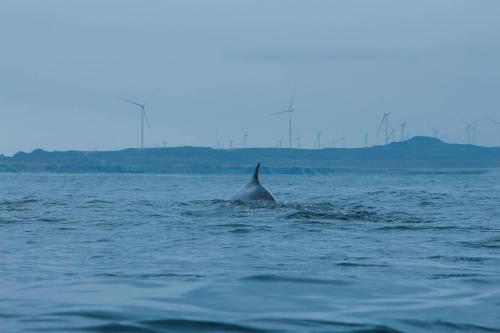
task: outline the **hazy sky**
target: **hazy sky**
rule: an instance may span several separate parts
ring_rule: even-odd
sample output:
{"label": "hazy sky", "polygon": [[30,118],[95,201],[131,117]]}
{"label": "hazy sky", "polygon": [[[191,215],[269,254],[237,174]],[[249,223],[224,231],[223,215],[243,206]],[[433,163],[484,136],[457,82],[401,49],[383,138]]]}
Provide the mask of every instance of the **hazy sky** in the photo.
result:
{"label": "hazy sky", "polygon": [[500,126],[494,125],[485,118],[500,119],[500,0],[417,0],[272,1],[242,0],[211,1],[123,0],[1,0],[0,7],[0,153],[10,155],[19,150],[30,151],[38,147],[49,150],[86,149],[115,149],[138,146],[140,142],[140,113],[135,107],[116,100],[115,95],[143,101],[159,88],[147,109],[153,134],[145,133],[146,146],[161,146],[165,137],[168,146],[190,145],[215,146],[218,140],[227,147],[231,138],[238,147],[244,132],[248,133],[248,146],[272,146],[288,137],[287,115],[268,116],[287,107],[292,91],[296,86],[295,136],[301,136],[302,147],[314,147],[316,131],[323,130],[322,143],[327,147],[333,140],[346,135],[348,146],[362,146],[367,132],[371,144],[384,142],[382,136],[375,137],[383,112],[390,112],[393,126],[399,129],[401,122],[408,121],[408,131],[413,135],[431,135],[434,128],[451,142],[465,142],[464,121],[477,126],[478,144],[500,146]]}

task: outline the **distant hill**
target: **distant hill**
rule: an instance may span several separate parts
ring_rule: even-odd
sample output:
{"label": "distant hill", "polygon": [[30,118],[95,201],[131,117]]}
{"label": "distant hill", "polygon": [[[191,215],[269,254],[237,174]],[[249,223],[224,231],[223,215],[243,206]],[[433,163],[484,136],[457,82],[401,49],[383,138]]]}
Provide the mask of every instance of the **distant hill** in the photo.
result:
{"label": "distant hill", "polygon": [[259,161],[263,162],[264,172],[289,173],[326,173],[350,170],[367,171],[371,170],[458,169],[483,169],[500,167],[500,148],[481,147],[477,146],[445,143],[437,139],[426,137],[415,137],[407,141],[366,148],[343,149],[339,148],[311,149],[265,148],[231,149],[217,149],[197,147],[130,149],[115,151],[60,151],[50,152],[38,149],[30,153],[20,152],[11,157],[0,156],[0,172],[48,172],[69,173],[102,172],[155,173],[237,173],[246,172]]}

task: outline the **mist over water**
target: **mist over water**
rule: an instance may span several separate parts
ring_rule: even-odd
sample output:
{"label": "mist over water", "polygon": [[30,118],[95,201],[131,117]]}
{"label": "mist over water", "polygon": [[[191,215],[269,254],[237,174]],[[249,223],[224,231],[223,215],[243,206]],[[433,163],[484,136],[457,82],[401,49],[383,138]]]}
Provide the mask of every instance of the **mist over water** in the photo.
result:
{"label": "mist over water", "polygon": [[484,173],[428,173],[422,174],[378,173],[319,175],[262,175],[262,182],[280,202],[276,205],[235,203],[225,200],[248,181],[248,175],[197,176],[100,174],[0,174],[0,323],[4,332],[310,332],[491,332],[500,330],[500,219],[498,170]]}

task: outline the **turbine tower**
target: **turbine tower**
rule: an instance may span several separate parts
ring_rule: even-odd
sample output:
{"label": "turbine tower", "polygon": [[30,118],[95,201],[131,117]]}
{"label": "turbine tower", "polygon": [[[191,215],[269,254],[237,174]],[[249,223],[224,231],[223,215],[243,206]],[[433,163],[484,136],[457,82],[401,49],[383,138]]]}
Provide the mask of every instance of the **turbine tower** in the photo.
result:
{"label": "turbine tower", "polygon": [[401,142],[406,140],[405,132],[406,130],[407,122],[405,122],[401,124],[400,131],[400,140]]}
{"label": "turbine tower", "polygon": [[152,137],[151,129],[146,111],[146,107],[149,103],[156,92],[150,96],[150,97],[146,103],[142,104],[138,102],[125,98],[119,97],[115,97],[120,100],[134,105],[139,107],[140,108],[141,116],[141,144],[140,146],[142,150],[144,147],[144,121],[146,121],[147,126]]}
{"label": "turbine tower", "polygon": [[385,144],[387,145],[389,142],[390,137],[389,128],[389,119],[390,113],[384,113],[383,117],[380,124],[377,134],[377,136],[379,135],[381,130],[384,125],[385,127]]}
{"label": "turbine tower", "polygon": [[271,115],[275,115],[284,113],[288,113],[289,127],[289,148],[292,148],[292,113],[294,113],[295,112],[294,107],[295,89],[292,94],[291,100],[289,106],[287,110],[271,113]]}
{"label": "turbine tower", "polygon": [[301,138],[302,137],[298,136],[293,140],[293,142],[297,142],[297,147],[300,148],[301,148]]}
{"label": "turbine tower", "polygon": [[248,135],[246,132],[243,134],[242,143],[243,148],[247,148],[247,139]]}
{"label": "turbine tower", "polygon": [[466,132],[467,144],[471,144],[471,140],[472,126],[471,124],[466,124],[465,131]]}
{"label": "turbine tower", "polygon": [[323,133],[323,129],[322,131],[318,131],[316,137],[316,143],[317,149],[321,149],[321,134]]}

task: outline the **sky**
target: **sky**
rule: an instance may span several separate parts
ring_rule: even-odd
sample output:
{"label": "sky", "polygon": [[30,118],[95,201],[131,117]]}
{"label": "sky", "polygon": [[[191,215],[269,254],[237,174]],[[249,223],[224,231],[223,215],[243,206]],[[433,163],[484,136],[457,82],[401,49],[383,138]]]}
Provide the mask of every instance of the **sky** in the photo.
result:
{"label": "sky", "polygon": [[243,133],[248,133],[248,147],[286,146],[288,139],[287,114],[269,115],[288,108],[292,92],[296,90],[293,135],[303,148],[315,148],[317,132],[322,130],[321,143],[323,147],[339,145],[339,138],[346,137],[346,147],[363,147],[366,133],[370,145],[383,144],[385,135],[377,133],[383,113],[390,113],[390,125],[395,128],[397,139],[401,123],[407,122],[407,134],[432,136],[436,129],[438,137],[450,142],[464,143],[466,123],[476,127],[477,145],[500,146],[500,127],[487,119],[500,120],[500,0],[467,1],[457,0],[345,0],[341,1],[253,0],[105,0],[1,0],[0,12],[0,154],[11,155],[18,151],[47,150],[112,150],[140,146],[140,109],[116,99],[121,96],[143,103],[153,96],[146,109],[152,131],[145,130],[145,147],[198,146],[241,147]]}

